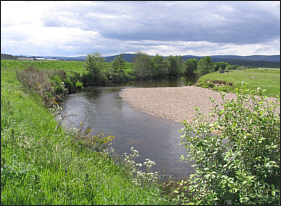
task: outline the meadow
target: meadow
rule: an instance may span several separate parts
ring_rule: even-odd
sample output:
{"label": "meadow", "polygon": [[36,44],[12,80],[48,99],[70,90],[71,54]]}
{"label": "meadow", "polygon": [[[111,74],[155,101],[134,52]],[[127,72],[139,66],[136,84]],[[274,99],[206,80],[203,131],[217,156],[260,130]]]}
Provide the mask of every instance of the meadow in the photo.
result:
{"label": "meadow", "polygon": [[[31,66],[35,67],[39,69],[58,69],[63,70],[69,74],[72,71],[79,73],[86,73],[86,71],[83,67],[84,62],[78,61],[25,61],[5,60],[1,60],[1,68],[18,69],[23,69]],[[126,68],[125,72],[132,72],[132,63],[125,62],[125,68]],[[105,68],[104,67],[104,72],[108,70],[110,67],[110,63],[108,62],[104,62]]]}
{"label": "meadow", "polygon": [[254,90],[259,87],[266,90],[265,95],[272,97],[277,97],[277,95],[280,95],[280,68],[259,68],[257,69],[234,70],[224,73],[213,72],[205,75],[198,79],[199,85],[202,85],[209,80],[210,81],[218,80],[221,81],[225,81],[229,83],[233,83],[232,87],[228,86],[230,85],[220,86],[211,85],[212,88],[219,91],[231,92],[235,92],[235,87],[241,87],[242,81],[249,84],[250,89]]}

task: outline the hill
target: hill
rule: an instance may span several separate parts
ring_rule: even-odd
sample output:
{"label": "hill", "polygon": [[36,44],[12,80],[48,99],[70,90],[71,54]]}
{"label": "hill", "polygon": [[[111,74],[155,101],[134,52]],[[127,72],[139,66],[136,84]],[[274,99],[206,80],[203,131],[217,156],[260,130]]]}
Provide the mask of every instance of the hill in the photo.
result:
{"label": "hill", "polygon": [[[210,56],[213,62],[226,62],[232,65],[245,66],[261,67],[280,68],[280,55],[254,55],[248,56],[228,55],[212,55],[214,56]],[[71,57],[55,56],[41,56],[50,59],[55,58],[59,60],[70,61],[85,61],[86,57],[86,55],[84,56]],[[198,60],[206,56],[204,56],[183,55],[182,58],[185,61],[189,59],[195,58]],[[132,62],[134,54],[124,54],[123,58],[128,62]],[[15,56],[7,54],[1,54],[1,59],[17,59],[15,58],[19,56]],[[114,60],[114,58],[118,56],[119,55],[115,55],[111,56],[103,57],[106,59],[105,62],[110,62]],[[163,56],[166,57],[168,56]]]}
{"label": "hill", "polygon": [[[227,55],[218,55],[214,56],[210,56],[212,61],[215,62],[226,62],[232,65],[244,66],[263,67],[276,68],[280,68],[280,55],[259,55],[247,56]],[[181,57],[184,61],[195,58],[198,60],[206,56],[204,56],[185,55]],[[124,54],[123,58],[128,62],[132,62],[132,61],[134,54]],[[115,56],[104,57],[106,60],[106,62],[110,62],[114,60],[114,58],[118,56],[119,55],[113,55]],[[168,56],[163,56],[166,57]]]}

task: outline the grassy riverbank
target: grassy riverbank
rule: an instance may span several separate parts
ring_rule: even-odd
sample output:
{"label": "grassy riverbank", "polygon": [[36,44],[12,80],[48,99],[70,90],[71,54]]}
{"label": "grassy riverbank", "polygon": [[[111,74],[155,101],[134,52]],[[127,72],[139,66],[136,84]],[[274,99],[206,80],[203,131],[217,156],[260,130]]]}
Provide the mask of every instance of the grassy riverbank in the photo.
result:
{"label": "grassy riverbank", "polygon": [[1,68],[1,204],[6,205],[19,204],[23,205],[36,204],[52,204],[61,205],[72,204],[70,205],[103,204],[171,204],[164,199],[158,186],[149,184],[141,187],[132,183],[132,177],[123,166],[118,165],[113,159],[103,153],[92,151],[87,149],[81,144],[76,144],[71,137],[65,133],[64,129],[60,127],[56,130],[57,124],[54,117],[42,104],[42,100],[38,95],[26,91],[16,78],[15,68],[7,66]]}
{"label": "grassy riverbank", "polygon": [[198,81],[201,85],[208,80],[211,81],[217,80],[221,81],[225,81],[228,83],[233,83],[233,86],[231,87],[228,85],[223,86],[219,86],[211,85],[215,90],[222,91],[235,92],[235,87],[241,87],[242,80],[243,81],[249,84],[250,89],[256,89],[258,86],[262,89],[266,89],[265,95],[271,97],[275,97],[280,94],[280,68],[261,68],[257,69],[234,70],[232,70],[226,73],[222,73],[214,72],[207,74],[201,77]]}

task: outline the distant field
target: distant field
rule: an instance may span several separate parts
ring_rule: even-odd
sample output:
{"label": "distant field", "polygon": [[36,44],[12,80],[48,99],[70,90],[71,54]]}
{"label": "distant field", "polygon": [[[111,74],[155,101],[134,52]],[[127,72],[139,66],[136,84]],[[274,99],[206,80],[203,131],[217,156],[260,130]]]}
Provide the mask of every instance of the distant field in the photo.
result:
{"label": "distant field", "polygon": [[234,91],[234,87],[240,87],[242,82],[243,81],[249,84],[249,85],[251,89],[257,89],[255,88],[259,87],[262,89],[266,89],[265,95],[272,97],[275,97],[280,94],[280,68],[259,68],[257,69],[235,70],[231,71],[228,73],[223,73],[213,72],[203,76],[197,81],[202,82],[204,82],[208,80],[214,81],[213,80],[225,81],[229,83],[233,83],[233,87],[231,88],[228,86],[219,87],[215,87],[215,89],[219,90],[223,90],[227,91],[232,92]]}
{"label": "distant field", "polygon": [[[1,60],[1,70],[2,68],[4,69],[9,68],[7,69],[11,72],[12,70],[19,69],[23,69],[30,66],[33,66],[39,69],[58,69],[63,70],[68,73],[72,71],[80,73],[84,73],[86,72],[83,67],[84,62],[78,61],[28,61],[8,60]],[[132,63],[125,63],[125,72],[132,72]],[[111,63],[105,62],[104,61],[105,66],[104,71],[105,71],[111,68],[110,67]]]}
{"label": "distant field", "polygon": [[33,66],[39,69],[59,69],[63,70],[67,72],[71,71],[80,72],[84,72],[83,65],[84,62],[72,61],[28,61],[8,60],[1,60],[1,67],[13,69],[23,69],[30,66]]}

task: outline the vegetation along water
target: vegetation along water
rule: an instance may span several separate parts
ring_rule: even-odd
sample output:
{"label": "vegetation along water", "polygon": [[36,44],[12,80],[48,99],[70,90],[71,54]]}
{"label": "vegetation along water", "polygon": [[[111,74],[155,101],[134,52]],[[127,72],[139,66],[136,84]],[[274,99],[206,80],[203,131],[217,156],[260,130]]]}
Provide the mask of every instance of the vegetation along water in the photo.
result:
{"label": "vegetation along water", "polygon": [[[1,204],[5,205],[16,204],[62,204],[81,205],[90,204],[170,204],[162,193],[158,185],[153,184],[153,178],[150,173],[137,173],[138,166],[134,164],[134,158],[139,154],[134,150],[122,161],[115,160],[104,151],[103,145],[114,137],[95,137],[91,138],[87,136],[87,130],[82,133],[79,129],[68,135],[62,127],[58,127],[54,117],[43,105],[56,105],[55,99],[46,93],[53,92],[54,88],[44,94],[40,92],[40,85],[48,89],[48,85],[44,80],[44,75],[35,69],[27,70],[28,74],[37,73],[30,80],[35,78],[39,83],[32,88],[28,89],[28,83],[24,88],[17,79],[16,70],[12,65],[18,65],[18,62],[1,62],[1,176]],[[151,167],[154,162],[146,161],[147,168]],[[21,75],[20,79],[24,82],[25,78]]]}
{"label": "vegetation along water", "polygon": [[[280,105],[280,97],[274,102],[268,102],[264,97],[264,88],[274,91],[266,95],[276,97],[281,91],[273,88],[280,83],[280,70],[266,69],[245,70],[232,65],[213,64],[208,57],[197,60],[182,61],[180,56],[165,58],[159,56],[152,58],[141,52],[137,52],[133,63],[124,62],[121,55],[111,63],[104,63],[101,54],[88,55],[85,62],[48,62],[44,61],[24,62],[13,60],[1,60],[1,204],[180,204],[280,204],[280,115],[274,112]],[[114,158],[106,148],[108,144],[114,137],[101,135],[89,136],[92,127],[84,128],[83,121],[77,129],[67,130],[60,126],[60,122],[55,121],[54,113],[58,111],[57,102],[68,92],[74,92],[88,85],[104,85],[130,80],[179,77],[193,72],[199,79],[199,86],[207,86],[213,88],[228,85],[237,95],[237,100],[225,101],[221,110],[215,105],[213,115],[219,119],[207,122],[201,121],[203,117],[198,107],[197,118],[192,122],[183,122],[182,143],[189,152],[187,156],[181,156],[182,160],[191,161],[196,168],[195,173],[188,179],[183,179],[178,184],[174,182],[159,183],[157,174],[149,171],[154,162],[148,159],[145,163],[147,171],[138,170],[142,166],[135,163],[133,159],[139,155],[134,148],[122,158]],[[220,135],[213,135],[212,130],[220,130]],[[240,71],[242,79],[250,84],[243,83],[239,77]],[[221,79],[214,75],[220,75]]]}

